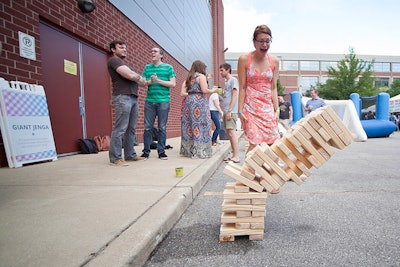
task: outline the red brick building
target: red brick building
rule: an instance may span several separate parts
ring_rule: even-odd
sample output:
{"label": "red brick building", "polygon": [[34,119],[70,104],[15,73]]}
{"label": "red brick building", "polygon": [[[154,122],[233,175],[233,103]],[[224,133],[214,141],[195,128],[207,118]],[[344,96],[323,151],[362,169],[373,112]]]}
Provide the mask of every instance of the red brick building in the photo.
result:
{"label": "red brick building", "polygon": [[[171,93],[171,109],[167,129],[167,138],[180,136],[181,116],[181,106],[180,87],[186,77],[189,66],[177,58],[140,28],[110,1],[104,0],[94,1],[96,7],[93,12],[85,13],[80,10],[77,0],[54,1],[46,0],[33,0],[15,1],[7,0],[0,3],[0,10],[2,18],[0,25],[0,40],[1,48],[0,77],[8,81],[17,81],[44,86],[46,94],[57,154],[73,154],[79,151],[77,140],[84,137],[92,137],[96,135],[110,135],[112,126],[111,86],[106,64],[108,57],[108,44],[114,39],[121,39],[126,41],[128,49],[128,56],[125,61],[140,73],[145,65],[150,62],[150,51],[152,47],[159,46],[165,50],[164,61],[172,65],[177,75],[177,86]],[[204,51],[211,55],[210,60],[214,64],[208,68],[214,72],[215,84],[222,85],[223,81],[219,78],[218,65],[224,62],[223,21],[223,9],[222,0],[199,2],[192,0],[198,4],[205,5],[211,19],[211,27],[207,26],[212,40],[212,51]],[[35,59],[21,57],[19,34],[26,34],[34,40],[35,50]],[[141,143],[144,129],[143,120],[143,107],[146,94],[146,88],[139,88],[139,117],[137,131],[137,138]],[[4,146],[0,139],[0,166],[6,166]],[[159,2],[172,2],[167,0]]]}

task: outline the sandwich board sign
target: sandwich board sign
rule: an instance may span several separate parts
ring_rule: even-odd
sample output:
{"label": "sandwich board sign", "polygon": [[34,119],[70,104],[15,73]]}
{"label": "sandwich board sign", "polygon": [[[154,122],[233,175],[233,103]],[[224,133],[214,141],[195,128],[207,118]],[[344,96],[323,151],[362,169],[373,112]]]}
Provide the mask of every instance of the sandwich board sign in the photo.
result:
{"label": "sandwich board sign", "polygon": [[57,156],[45,93],[43,86],[14,81],[9,82],[0,77],[0,102],[1,118],[0,126],[8,163],[10,168],[22,167],[25,164],[43,161],[53,161],[57,160]]}

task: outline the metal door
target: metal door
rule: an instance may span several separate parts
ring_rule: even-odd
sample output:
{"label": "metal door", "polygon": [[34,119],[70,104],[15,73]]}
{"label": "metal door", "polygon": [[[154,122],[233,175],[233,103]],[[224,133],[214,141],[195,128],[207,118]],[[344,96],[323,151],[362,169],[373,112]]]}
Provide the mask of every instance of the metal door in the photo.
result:
{"label": "metal door", "polygon": [[40,23],[40,46],[42,63],[43,85],[45,89],[56,148],[58,155],[63,154],[75,153],[79,151],[77,141],[80,138],[91,137],[98,134],[110,134],[112,125],[111,109],[110,104],[110,81],[106,66],[107,58],[106,54],[85,44],[78,40],[45,24]]}

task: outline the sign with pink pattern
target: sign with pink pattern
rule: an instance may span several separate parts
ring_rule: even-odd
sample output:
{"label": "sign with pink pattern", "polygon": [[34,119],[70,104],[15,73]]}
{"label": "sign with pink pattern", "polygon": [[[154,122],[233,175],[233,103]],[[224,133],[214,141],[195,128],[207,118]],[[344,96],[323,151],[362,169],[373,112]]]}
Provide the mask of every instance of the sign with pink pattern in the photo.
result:
{"label": "sign with pink pattern", "polygon": [[0,124],[9,167],[20,167],[26,164],[40,161],[57,160],[57,156],[45,93],[43,87],[20,82],[8,82],[0,78],[1,91],[0,96],[1,120]]}

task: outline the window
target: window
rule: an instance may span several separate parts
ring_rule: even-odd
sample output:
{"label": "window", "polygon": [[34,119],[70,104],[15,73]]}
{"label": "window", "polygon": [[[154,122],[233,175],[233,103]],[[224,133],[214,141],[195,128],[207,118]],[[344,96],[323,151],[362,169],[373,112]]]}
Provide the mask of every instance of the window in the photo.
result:
{"label": "window", "polygon": [[282,61],[282,66],[281,70],[286,71],[297,71],[298,69],[298,61]]}
{"label": "window", "polygon": [[392,63],[392,72],[400,72],[400,63]]}
{"label": "window", "polygon": [[227,63],[231,65],[231,71],[233,72],[234,70],[237,71],[238,60],[226,60],[226,64]]}
{"label": "window", "polygon": [[337,64],[339,63],[335,62],[328,62],[322,61],[321,64],[321,71],[328,71],[329,66],[330,67],[337,68]]}
{"label": "window", "polygon": [[300,69],[304,71],[319,71],[319,61],[301,61],[300,64]]}
{"label": "window", "polygon": [[389,85],[389,78],[376,77],[375,80],[375,86],[378,87],[388,87]]}
{"label": "window", "polygon": [[377,62],[379,63],[374,63],[373,68],[374,72],[390,72],[390,63],[381,63]]}
{"label": "window", "polygon": [[318,82],[318,77],[316,76],[302,76],[300,79],[300,90],[302,94],[303,94],[310,90],[312,86],[316,86]]}
{"label": "window", "polygon": [[328,76],[321,76],[320,82],[321,84],[325,84],[328,79],[330,79],[330,77]]}

